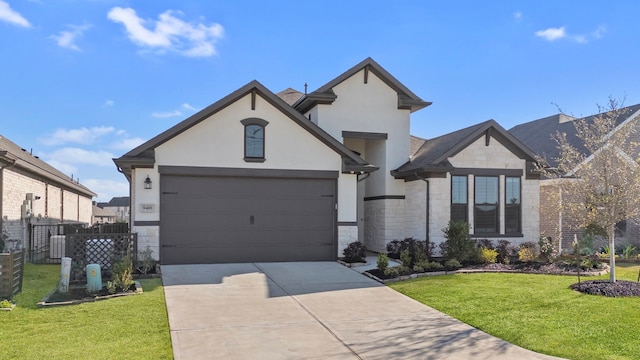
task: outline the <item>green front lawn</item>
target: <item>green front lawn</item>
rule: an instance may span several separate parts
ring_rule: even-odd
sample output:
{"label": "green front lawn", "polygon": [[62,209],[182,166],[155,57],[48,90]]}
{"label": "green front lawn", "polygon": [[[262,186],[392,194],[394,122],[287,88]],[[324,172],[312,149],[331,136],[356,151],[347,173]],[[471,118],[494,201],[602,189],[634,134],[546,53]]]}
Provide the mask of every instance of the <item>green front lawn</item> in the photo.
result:
{"label": "green front lawn", "polygon": [[13,298],[17,305],[13,311],[0,313],[0,359],[115,359],[119,358],[154,359],[172,359],[172,350],[164,296],[161,279],[140,280],[144,293],[140,295],[129,296],[78,305],[37,309],[37,303],[54,289],[59,279],[60,265],[38,265],[26,264],[22,293]]}
{"label": "green front lawn", "polygon": [[[640,359],[640,298],[611,298],[582,294],[569,289],[569,285],[577,282],[577,277],[571,276],[537,275],[497,273],[480,273],[427,277],[391,284],[391,288],[499,338],[534,351],[570,359]],[[616,267],[618,279],[637,281],[639,266],[621,265]],[[605,279],[608,275],[599,278]]]}

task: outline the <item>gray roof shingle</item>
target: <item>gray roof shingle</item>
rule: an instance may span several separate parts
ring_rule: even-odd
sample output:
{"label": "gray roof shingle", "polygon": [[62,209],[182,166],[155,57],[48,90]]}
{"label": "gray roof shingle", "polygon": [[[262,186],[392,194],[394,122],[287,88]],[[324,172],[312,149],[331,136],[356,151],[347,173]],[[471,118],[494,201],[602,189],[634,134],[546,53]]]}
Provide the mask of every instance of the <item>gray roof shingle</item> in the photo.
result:
{"label": "gray roof shingle", "polygon": [[[553,167],[557,166],[557,160],[560,155],[557,142],[551,137],[560,132],[566,134],[567,141],[574,147],[583,151],[585,155],[589,155],[587,149],[584,148],[583,143],[576,135],[575,122],[583,120],[591,123],[598,114],[591,115],[583,118],[567,119],[565,114],[557,114],[515,126],[508,131],[516,137],[552,166]],[[616,127],[640,110],[640,104],[636,104],[625,108],[621,108],[623,115],[616,118],[615,121]]]}

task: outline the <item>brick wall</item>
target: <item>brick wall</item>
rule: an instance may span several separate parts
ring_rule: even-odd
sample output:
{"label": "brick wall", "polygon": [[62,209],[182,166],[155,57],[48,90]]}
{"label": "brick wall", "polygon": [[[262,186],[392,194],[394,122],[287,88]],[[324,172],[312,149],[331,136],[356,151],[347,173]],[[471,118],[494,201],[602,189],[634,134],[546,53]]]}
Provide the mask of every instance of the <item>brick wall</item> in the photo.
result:
{"label": "brick wall", "polygon": [[131,226],[131,231],[138,234],[138,251],[142,251],[149,247],[153,251],[152,255],[155,260],[159,261],[160,250],[159,241],[159,233],[160,229],[159,226]]}
{"label": "brick wall", "polygon": [[358,241],[358,226],[338,226],[338,242],[337,257],[343,257],[343,251],[350,243]]}

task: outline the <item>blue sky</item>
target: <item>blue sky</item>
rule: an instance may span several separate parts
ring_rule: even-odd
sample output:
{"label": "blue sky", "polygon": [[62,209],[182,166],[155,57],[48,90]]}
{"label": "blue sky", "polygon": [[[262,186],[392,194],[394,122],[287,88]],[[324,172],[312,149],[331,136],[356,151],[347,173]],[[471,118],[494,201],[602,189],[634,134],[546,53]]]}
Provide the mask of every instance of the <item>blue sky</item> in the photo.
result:
{"label": "blue sky", "polygon": [[637,69],[640,34],[637,18],[640,5],[637,1],[393,1],[234,1],[0,0],[0,133],[81,182],[97,193],[99,202],[128,194],[128,184],[111,160],[256,78],[275,93],[289,87],[303,90],[306,81],[311,92],[370,55],[411,90],[433,105],[412,115],[412,134],[429,139],[491,118],[507,128],[559,112],[555,103],[564,111],[575,116],[592,114],[610,96],[624,100],[627,105],[640,103],[640,73]]}

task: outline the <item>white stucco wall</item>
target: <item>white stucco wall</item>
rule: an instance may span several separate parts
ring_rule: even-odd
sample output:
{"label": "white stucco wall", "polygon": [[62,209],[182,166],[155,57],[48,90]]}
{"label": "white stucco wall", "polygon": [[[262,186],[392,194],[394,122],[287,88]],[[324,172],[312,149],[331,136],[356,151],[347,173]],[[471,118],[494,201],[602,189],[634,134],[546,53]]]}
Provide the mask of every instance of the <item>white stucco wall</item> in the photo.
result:
{"label": "white stucco wall", "polygon": [[331,105],[319,105],[312,110],[318,112],[312,114],[312,119],[317,116],[318,125],[335,138],[342,139],[342,131],[388,133],[388,139],[383,141],[384,149],[379,149],[383,155],[374,155],[375,149],[368,149],[363,155],[366,160],[380,167],[379,174],[383,174],[382,178],[376,179],[376,183],[382,183],[382,188],[375,193],[367,196],[390,195],[404,195],[404,182],[395,180],[389,173],[407,161],[409,152],[410,111],[398,109],[398,98],[397,93],[374,74],[369,71],[368,82],[364,84],[364,69],[332,88],[337,97]]}
{"label": "white stucco wall", "polygon": [[[160,178],[157,167],[162,165],[179,166],[298,170],[322,170],[339,172],[338,185],[338,222],[355,222],[357,218],[357,176],[353,174],[342,174],[342,161],[341,156],[258,95],[255,110],[251,110],[251,95],[247,95],[159,146],[155,150],[156,163],[154,169],[136,168],[132,173],[132,216],[134,221],[159,221],[160,207]],[[244,127],[240,121],[249,118],[259,118],[269,122],[265,129],[265,162],[244,162]],[[144,232],[144,246],[159,247],[159,232],[154,230],[145,230],[138,225],[135,231]],[[352,231],[338,230],[340,243],[353,238]],[[153,204],[157,208],[151,213],[144,213],[140,211],[142,204]],[[148,174],[154,186],[151,190],[144,188],[144,180]],[[154,229],[155,225],[149,225],[148,229]],[[338,248],[340,255],[343,248]]]}

